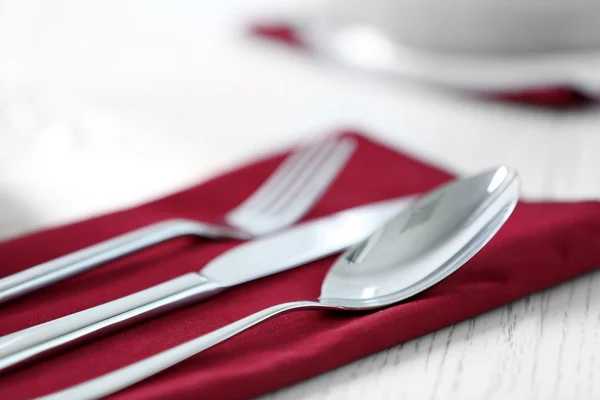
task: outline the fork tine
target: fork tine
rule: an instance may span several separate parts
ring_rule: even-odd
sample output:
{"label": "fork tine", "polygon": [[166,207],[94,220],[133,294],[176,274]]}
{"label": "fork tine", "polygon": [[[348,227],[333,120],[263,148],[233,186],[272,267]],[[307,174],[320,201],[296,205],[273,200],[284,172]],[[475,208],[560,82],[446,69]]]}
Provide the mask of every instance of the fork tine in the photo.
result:
{"label": "fork tine", "polygon": [[339,145],[339,141],[335,139],[333,140],[327,140],[319,141],[320,145],[318,151],[310,158],[296,168],[293,173],[289,174],[286,180],[276,187],[272,189],[270,197],[268,201],[264,201],[259,204],[257,203],[254,208],[245,210],[254,214],[259,214],[270,209],[281,202],[281,198],[287,194],[291,190],[297,190],[296,187],[302,187],[302,182],[306,181],[310,176],[318,170],[321,166],[331,155]]}
{"label": "fork tine", "polygon": [[274,216],[281,217],[287,213],[288,218],[300,218],[321,196],[344,167],[352,154],[356,146],[356,142],[346,137],[323,162],[315,168],[312,174],[306,177],[305,181],[296,181],[294,185],[279,198],[279,200],[264,212]]}
{"label": "fork tine", "polygon": [[322,141],[316,141],[303,147],[284,160],[282,164],[268,177],[266,181],[245,200],[239,205],[228,213],[228,217],[259,207],[266,203],[270,203],[277,195],[280,187],[286,185],[290,179],[303,170],[305,165],[321,150],[322,145]]}
{"label": "fork tine", "polygon": [[236,223],[255,234],[262,234],[272,230],[277,229],[299,220],[313,204],[318,200],[348,161],[356,146],[355,141],[348,138],[334,141],[335,146],[329,146],[326,151],[321,152],[321,157],[314,158],[298,176],[294,176],[290,182],[269,205],[258,208],[248,208],[236,216]]}

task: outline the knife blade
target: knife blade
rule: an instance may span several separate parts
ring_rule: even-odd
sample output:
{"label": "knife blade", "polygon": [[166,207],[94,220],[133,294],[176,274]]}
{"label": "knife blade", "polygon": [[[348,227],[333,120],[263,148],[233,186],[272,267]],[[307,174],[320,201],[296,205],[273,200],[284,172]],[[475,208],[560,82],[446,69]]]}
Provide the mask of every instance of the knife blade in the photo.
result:
{"label": "knife blade", "polygon": [[0,338],[0,371],[34,360],[70,346],[148,318],[214,295],[229,287],[290,269],[341,251],[364,238],[403,209],[412,201],[412,197],[403,197],[364,205],[300,224],[282,232],[241,244],[213,259],[198,273],[192,272],[128,296],[7,335]]}

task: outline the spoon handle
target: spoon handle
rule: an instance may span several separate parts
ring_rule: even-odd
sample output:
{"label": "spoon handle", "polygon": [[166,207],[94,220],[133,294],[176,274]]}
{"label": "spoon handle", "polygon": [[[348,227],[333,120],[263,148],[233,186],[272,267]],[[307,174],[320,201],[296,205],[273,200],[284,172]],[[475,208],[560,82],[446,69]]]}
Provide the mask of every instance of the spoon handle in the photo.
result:
{"label": "spoon handle", "polygon": [[290,311],[302,309],[331,308],[314,301],[301,301],[281,304],[263,310],[209,333],[145,359],[96,378],[40,398],[42,400],[58,400],[77,399],[86,400],[97,399],[109,395],[145,379],[230,338],[254,326],[271,318]]}

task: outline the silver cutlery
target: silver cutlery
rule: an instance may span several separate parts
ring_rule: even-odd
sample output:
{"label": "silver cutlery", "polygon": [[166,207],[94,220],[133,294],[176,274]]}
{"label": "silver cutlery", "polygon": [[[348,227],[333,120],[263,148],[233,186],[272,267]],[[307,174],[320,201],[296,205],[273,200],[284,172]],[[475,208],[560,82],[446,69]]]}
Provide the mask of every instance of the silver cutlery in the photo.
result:
{"label": "silver cutlery", "polygon": [[286,159],[268,179],[245,201],[225,215],[221,224],[182,219],[167,220],[155,223],[49,261],[0,279],[0,304],[4,302],[59,281],[91,269],[102,264],[167,240],[186,235],[194,235],[211,238],[223,238],[246,239],[278,231],[298,221],[318,200],[349,160],[357,145],[355,140],[347,137],[339,138],[329,137],[306,146]]}
{"label": "silver cutlery", "polygon": [[195,339],[113,372],[42,398],[48,400],[79,399],[96,399],[111,394],[147,378],[260,323],[285,312],[304,309],[361,310],[375,309],[388,306],[406,299],[436,284],[462,266],[482,248],[495,234],[509,217],[517,202],[519,191],[519,180],[515,172],[503,166],[467,179],[453,182],[425,195],[368,237],[341,255],[332,267],[323,282],[320,296],[317,300],[291,302],[273,306]]}
{"label": "silver cutlery", "polygon": [[189,273],[150,288],[116,300],[20,331],[0,337],[0,371],[38,358],[69,346],[158,314],[219,293],[223,289],[289,269],[343,250],[368,236],[372,232],[408,205],[412,198],[405,197],[365,205],[336,213],[332,215],[297,225],[285,231],[241,244],[212,260],[198,273]]}

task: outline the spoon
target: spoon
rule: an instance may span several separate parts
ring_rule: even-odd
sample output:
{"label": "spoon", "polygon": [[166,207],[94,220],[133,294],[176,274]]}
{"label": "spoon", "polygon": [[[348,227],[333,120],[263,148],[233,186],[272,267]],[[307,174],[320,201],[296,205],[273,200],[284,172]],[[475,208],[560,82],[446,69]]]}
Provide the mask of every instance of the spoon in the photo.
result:
{"label": "spoon", "polygon": [[110,373],[45,397],[46,400],[71,399],[94,399],[111,394],[151,376],[196,354],[277,315],[294,310],[306,309],[365,310],[380,308],[402,301],[436,284],[463,265],[481,249],[495,234],[509,217],[517,203],[519,191],[519,179],[515,172],[503,165],[466,179],[454,181],[426,194],[371,235],[342,254],[329,271],[322,285],[320,297],[316,300],[285,303],[268,308],[207,334]]}

